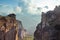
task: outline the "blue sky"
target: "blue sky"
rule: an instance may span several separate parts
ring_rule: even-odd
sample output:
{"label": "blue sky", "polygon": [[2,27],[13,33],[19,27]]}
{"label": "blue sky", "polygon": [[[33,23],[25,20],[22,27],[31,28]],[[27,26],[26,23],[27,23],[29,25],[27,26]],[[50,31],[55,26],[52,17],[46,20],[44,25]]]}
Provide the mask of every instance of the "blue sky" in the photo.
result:
{"label": "blue sky", "polygon": [[35,31],[36,27],[37,24],[40,23],[41,19],[41,12],[46,12],[50,10],[53,10],[55,8],[56,4],[57,6],[60,5],[60,0],[0,0],[0,15],[7,15],[13,13],[15,13],[18,20],[22,21],[23,27],[29,31],[31,33],[33,33]]}

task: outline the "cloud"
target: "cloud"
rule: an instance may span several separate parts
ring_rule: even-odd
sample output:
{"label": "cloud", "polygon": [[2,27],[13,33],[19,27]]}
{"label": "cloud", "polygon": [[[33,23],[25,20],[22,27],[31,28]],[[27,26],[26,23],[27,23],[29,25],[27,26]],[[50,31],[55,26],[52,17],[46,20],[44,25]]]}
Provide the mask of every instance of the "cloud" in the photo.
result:
{"label": "cloud", "polygon": [[[51,0],[31,0],[30,4],[29,2],[28,11],[32,14],[38,14],[38,15],[42,13],[40,12],[46,12],[50,10],[53,10],[56,5],[53,4],[55,3]],[[50,7],[47,9],[44,7],[46,6]],[[50,1],[51,1],[51,2],[50,3]],[[49,3],[48,4],[48,2],[49,2]],[[52,4],[52,5],[51,6],[51,4]]]}
{"label": "cloud", "polygon": [[14,7],[13,7],[9,5],[0,4],[0,14],[4,13],[7,14],[16,13],[14,14],[21,13],[22,10],[21,7],[18,6]]}
{"label": "cloud", "polygon": [[6,14],[15,13],[13,7],[12,7],[8,5],[6,5],[0,4],[0,12],[1,14],[4,13]]}
{"label": "cloud", "polygon": [[[40,12],[46,12],[50,10],[52,10],[56,7],[55,6],[60,4],[60,1],[58,0],[59,1],[53,0],[55,1],[51,0],[22,0],[24,4],[24,6],[28,6],[24,8],[28,9],[27,10],[27,12],[33,15],[38,15],[42,13]],[[49,7],[49,8],[48,9],[48,7]]]}
{"label": "cloud", "polygon": [[[24,13],[26,12],[32,15],[38,15],[41,14],[41,12],[46,12],[46,11],[53,10],[55,6],[60,4],[60,1],[58,0],[57,2],[56,0],[53,1],[52,0],[15,0],[18,1],[18,4],[17,4],[18,6],[15,7],[14,9],[14,8],[8,5],[3,5],[3,4],[0,4],[0,12],[4,12],[4,13],[21,13],[21,12],[24,12]],[[20,2],[20,3],[19,2]],[[49,8],[48,8],[49,7]]]}
{"label": "cloud", "polygon": [[38,13],[38,15],[42,13],[41,12],[42,8],[40,7],[36,7],[35,5],[31,5],[29,6],[28,7],[28,12],[33,15],[37,15]]}
{"label": "cloud", "polygon": [[[31,3],[32,0],[20,0],[19,3],[20,1],[19,6],[20,7],[24,8],[22,10],[24,13],[28,13],[32,15],[36,15],[39,14],[37,15],[41,14],[41,7],[37,7],[36,5],[32,4],[32,1]],[[38,10],[38,8],[39,8],[39,9]]]}
{"label": "cloud", "polygon": [[46,9],[48,9],[48,6],[45,6]]}
{"label": "cloud", "polygon": [[15,8],[15,12],[17,13],[21,13],[22,12],[22,8],[18,6]]}
{"label": "cloud", "polygon": [[8,5],[4,5],[0,4],[0,7],[8,7]]}

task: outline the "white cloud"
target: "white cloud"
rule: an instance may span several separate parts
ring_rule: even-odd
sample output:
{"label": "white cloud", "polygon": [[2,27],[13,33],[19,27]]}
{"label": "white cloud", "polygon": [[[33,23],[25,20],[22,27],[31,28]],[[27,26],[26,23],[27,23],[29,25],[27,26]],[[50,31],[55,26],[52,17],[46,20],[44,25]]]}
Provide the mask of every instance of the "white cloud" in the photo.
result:
{"label": "white cloud", "polygon": [[15,13],[14,10],[14,8],[8,5],[0,4],[0,13],[7,13],[5,14]]}
{"label": "white cloud", "polygon": [[35,13],[35,15],[38,14],[38,15],[41,14],[41,8],[39,7],[34,6],[36,5],[31,5],[28,7],[28,11],[29,13],[34,15]]}
{"label": "white cloud", "polygon": [[[22,0],[26,2],[24,3],[28,3],[27,7],[28,6],[28,8],[27,8],[29,13],[32,14],[38,14],[38,15],[42,13],[40,12],[46,12],[50,10],[53,10],[54,9],[56,5],[60,5],[60,1],[59,0],[55,1],[57,0]],[[45,8],[45,6],[48,6],[48,9]],[[38,7],[42,9],[39,10],[37,9]]]}
{"label": "white cloud", "polygon": [[16,14],[17,13],[21,13],[22,10],[21,7],[18,6],[14,7],[8,5],[0,4],[0,13],[4,13],[8,14],[15,13]]}
{"label": "white cloud", "polygon": [[[60,5],[60,0],[55,1],[57,0],[21,0],[26,4],[23,4],[27,6],[27,8],[26,8],[28,13],[33,14],[33,15],[38,14],[38,15],[42,13],[40,12],[46,12],[50,10],[53,10],[54,9],[56,5]],[[18,6],[14,8],[9,6],[10,5],[4,5],[0,4],[0,6],[3,6],[1,7],[0,8],[0,12],[9,13],[21,13],[22,11],[23,6],[22,8]],[[45,6],[48,6],[48,9],[45,8]],[[19,0],[18,1],[19,3]],[[21,5],[22,5],[22,4],[21,3]]]}
{"label": "white cloud", "polygon": [[[31,2],[30,2],[28,7],[29,11],[33,14],[41,14],[41,12],[47,12],[49,10],[53,10],[55,6],[56,6],[52,0],[31,0]],[[44,8],[46,5],[49,7],[48,9]],[[40,13],[39,10],[36,9],[39,7],[43,9],[40,9]]]}
{"label": "white cloud", "polygon": [[21,13],[22,12],[22,8],[18,6],[15,8],[15,12],[17,13]]}

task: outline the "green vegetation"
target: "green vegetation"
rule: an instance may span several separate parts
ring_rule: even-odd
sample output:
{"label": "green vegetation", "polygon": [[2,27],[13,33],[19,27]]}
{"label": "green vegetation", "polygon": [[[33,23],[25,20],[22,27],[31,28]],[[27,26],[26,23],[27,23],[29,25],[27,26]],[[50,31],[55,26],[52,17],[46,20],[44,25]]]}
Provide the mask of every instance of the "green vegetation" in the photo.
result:
{"label": "green vegetation", "polygon": [[22,40],[33,40],[34,37],[31,35],[27,36]]}

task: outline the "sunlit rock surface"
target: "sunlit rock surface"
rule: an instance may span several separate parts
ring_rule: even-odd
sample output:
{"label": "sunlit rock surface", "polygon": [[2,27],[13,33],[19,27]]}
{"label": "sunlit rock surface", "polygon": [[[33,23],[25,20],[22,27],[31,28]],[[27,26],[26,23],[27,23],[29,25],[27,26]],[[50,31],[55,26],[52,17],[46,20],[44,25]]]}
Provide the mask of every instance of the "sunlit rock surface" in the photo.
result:
{"label": "sunlit rock surface", "polygon": [[49,11],[46,13],[42,12],[42,14],[41,23],[38,24],[34,33],[34,40],[60,40],[60,6],[56,6],[54,10],[50,11]]}
{"label": "sunlit rock surface", "polygon": [[0,16],[0,40],[20,40],[19,32],[21,32],[22,27],[23,29],[21,21],[19,21],[16,19],[16,15],[14,14],[10,14],[6,16]]}

